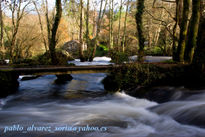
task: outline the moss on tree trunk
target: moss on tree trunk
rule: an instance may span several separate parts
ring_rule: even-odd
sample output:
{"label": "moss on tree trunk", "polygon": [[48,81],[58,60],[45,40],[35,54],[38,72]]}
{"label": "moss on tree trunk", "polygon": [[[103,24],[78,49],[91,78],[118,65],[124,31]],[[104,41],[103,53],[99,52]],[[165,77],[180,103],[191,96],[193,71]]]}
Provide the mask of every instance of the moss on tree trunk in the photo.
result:
{"label": "moss on tree trunk", "polygon": [[185,61],[186,61],[190,63],[192,62],[194,52],[195,46],[196,48],[197,40],[198,31],[200,16],[200,0],[192,0],[192,15],[191,20],[189,24],[189,30],[187,40],[185,52],[185,57],[184,55]]}
{"label": "moss on tree trunk", "polygon": [[178,46],[176,60],[180,62],[184,62],[184,56],[186,41],[187,32],[188,24],[189,8],[190,4],[190,0],[184,0],[183,3],[184,1],[183,5],[184,3],[183,8],[183,16],[181,24],[180,35],[179,43]]}
{"label": "moss on tree trunk", "polygon": [[143,19],[142,19],[144,11],[145,8],[144,3],[145,0],[138,0],[137,5],[137,11],[135,16],[137,27],[139,46],[138,55],[138,61],[142,62],[143,61],[144,49],[144,44],[145,40],[143,32]]}

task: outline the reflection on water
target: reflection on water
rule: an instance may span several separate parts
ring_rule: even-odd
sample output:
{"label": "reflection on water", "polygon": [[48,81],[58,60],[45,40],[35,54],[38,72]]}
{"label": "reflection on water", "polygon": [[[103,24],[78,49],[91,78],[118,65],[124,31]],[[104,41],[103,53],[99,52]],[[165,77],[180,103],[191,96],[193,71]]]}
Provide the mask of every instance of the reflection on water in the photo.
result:
{"label": "reflection on water", "polygon": [[[54,84],[56,77],[51,75],[39,77],[37,79],[26,81],[20,81],[20,85],[19,92],[16,94],[0,100],[0,136],[5,137],[9,136],[14,137],[20,137],[24,136],[35,137],[43,136],[48,137],[78,137],[76,136],[93,137],[101,136],[108,137],[204,137],[205,131],[203,128],[196,127],[184,122],[184,124],[178,123],[183,118],[192,118],[192,116],[197,117],[198,114],[204,110],[205,95],[201,92],[196,95],[192,95],[188,96],[182,100],[171,101],[163,104],[159,104],[143,99],[137,99],[123,93],[107,94],[104,90],[101,80],[107,75],[99,72],[99,74],[80,74],[72,75],[74,79],[72,81],[62,84]],[[67,125],[72,126],[80,126],[87,125],[92,126],[107,127],[108,131],[104,132],[37,132],[21,133],[23,132],[11,132],[3,133],[5,126],[10,126],[15,124],[19,124],[22,126],[27,127],[33,124],[37,126],[50,126],[53,128],[57,126],[63,126]],[[205,118],[201,116],[202,121]]]}

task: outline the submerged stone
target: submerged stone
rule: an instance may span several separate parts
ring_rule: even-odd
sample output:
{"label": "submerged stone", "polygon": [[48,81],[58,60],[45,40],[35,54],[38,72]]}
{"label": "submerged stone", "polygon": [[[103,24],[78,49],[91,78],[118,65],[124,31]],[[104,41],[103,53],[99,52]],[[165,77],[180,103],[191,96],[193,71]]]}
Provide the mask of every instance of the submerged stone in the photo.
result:
{"label": "submerged stone", "polygon": [[74,78],[69,74],[63,74],[61,75],[56,75],[57,79],[55,81],[56,84],[59,84],[64,83],[68,81],[70,81]]}

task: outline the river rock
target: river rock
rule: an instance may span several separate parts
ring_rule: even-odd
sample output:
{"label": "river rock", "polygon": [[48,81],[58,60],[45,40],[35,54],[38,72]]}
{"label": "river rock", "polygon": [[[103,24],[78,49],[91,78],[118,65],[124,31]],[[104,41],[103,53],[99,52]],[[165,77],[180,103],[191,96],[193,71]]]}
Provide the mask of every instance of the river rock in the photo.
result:
{"label": "river rock", "polygon": [[[72,40],[67,42],[63,45],[62,49],[68,52],[68,53],[73,55],[73,56],[77,53],[78,54],[80,46],[81,46],[80,42],[76,40]],[[83,44],[83,51],[87,50],[87,45]]]}
{"label": "river rock", "polygon": [[69,74],[64,74],[60,75],[56,75],[57,79],[56,78],[55,83],[59,84],[62,83],[67,82],[65,81],[70,81],[74,78]]}

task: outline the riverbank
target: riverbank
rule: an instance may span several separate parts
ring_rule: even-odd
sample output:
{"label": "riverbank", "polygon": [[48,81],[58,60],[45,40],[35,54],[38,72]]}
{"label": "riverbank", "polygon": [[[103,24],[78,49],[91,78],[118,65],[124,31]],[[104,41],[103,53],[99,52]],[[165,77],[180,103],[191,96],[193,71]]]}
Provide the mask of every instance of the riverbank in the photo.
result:
{"label": "riverbank", "polygon": [[[153,87],[164,86],[182,87],[182,86],[189,89],[200,89],[205,88],[204,83],[205,82],[204,73],[203,74],[196,70],[193,66],[189,65],[177,64],[155,63],[148,63],[138,64],[134,63],[132,64],[126,64],[122,67],[119,69],[113,69],[111,73],[103,80],[103,84],[104,84],[106,90],[112,92],[123,90],[128,94],[135,97],[140,98],[144,98],[158,102],[165,102],[170,100],[168,100],[169,96],[173,93],[162,91],[157,93],[152,91]],[[162,97],[153,97],[155,96],[159,96],[162,95]]]}

